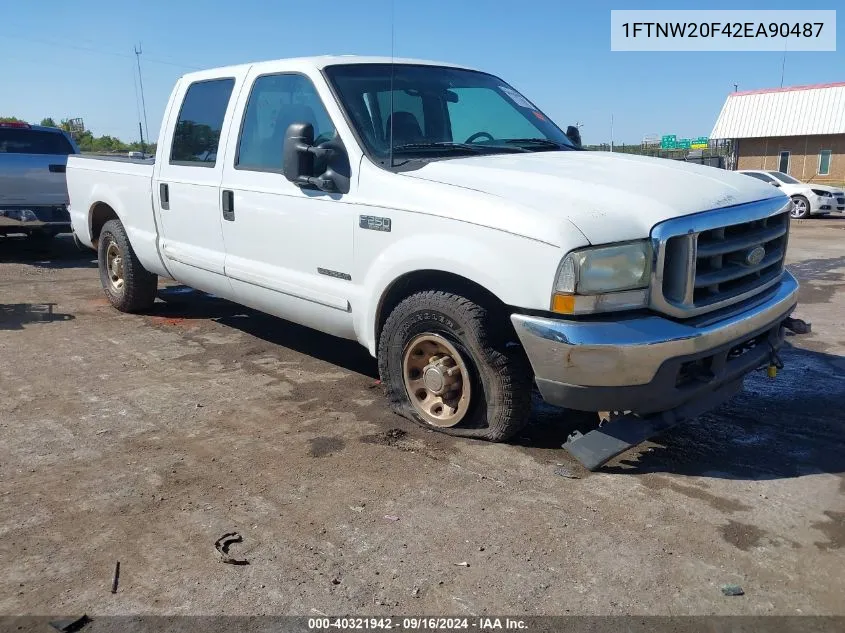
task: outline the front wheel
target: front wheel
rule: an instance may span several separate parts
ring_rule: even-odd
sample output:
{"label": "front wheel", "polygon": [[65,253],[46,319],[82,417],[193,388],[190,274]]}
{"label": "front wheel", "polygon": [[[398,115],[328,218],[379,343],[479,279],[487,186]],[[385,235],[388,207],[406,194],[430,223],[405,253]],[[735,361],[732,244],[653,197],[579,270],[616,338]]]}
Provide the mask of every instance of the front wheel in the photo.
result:
{"label": "front wheel", "polygon": [[103,225],[98,244],[98,258],[100,278],[106,297],[113,306],[123,312],[141,312],[149,309],[155,301],[157,290],[157,276],[144,269],[134,252],[120,220],[110,220]]}
{"label": "front wheel", "polygon": [[519,345],[508,345],[511,339],[504,334],[511,330],[505,316],[463,296],[439,291],[424,291],[406,298],[388,316],[380,337],[378,356],[379,372],[393,411],[427,428],[454,435],[502,442],[517,433],[526,423],[530,413],[533,376],[527,359]]}
{"label": "front wheel", "polygon": [[803,219],[810,216],[810,205],[808,199],[803,196],[797,195],[792,197],[793,207],[790,214],[792,218],[799,219]]}

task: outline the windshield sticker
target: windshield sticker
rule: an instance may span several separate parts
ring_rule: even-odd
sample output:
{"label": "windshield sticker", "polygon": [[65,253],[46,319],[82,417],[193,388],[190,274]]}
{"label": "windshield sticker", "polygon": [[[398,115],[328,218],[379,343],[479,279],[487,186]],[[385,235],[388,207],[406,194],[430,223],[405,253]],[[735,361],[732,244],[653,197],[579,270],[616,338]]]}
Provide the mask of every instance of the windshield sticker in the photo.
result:
{"label": "windshield sticker", "polygon": [[538,109],[534,105],[523,96],[515,90],[509,87],[503,86],[499,86],[499,89],[504,93],[520,107],[527,108],[534,110]]}

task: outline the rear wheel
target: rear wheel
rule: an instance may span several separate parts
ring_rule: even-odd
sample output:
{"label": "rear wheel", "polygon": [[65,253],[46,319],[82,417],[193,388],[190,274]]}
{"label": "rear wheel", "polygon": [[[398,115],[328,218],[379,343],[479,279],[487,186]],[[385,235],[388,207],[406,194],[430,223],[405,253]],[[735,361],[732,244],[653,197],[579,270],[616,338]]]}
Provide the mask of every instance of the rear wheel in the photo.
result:
{"label": "rear wheel", "polygon": [[803,196],[797,195],[792,197],[793,207],[790,214],[792,218],[799,219],[803,219],[810,216],[810,205],[808,199]]}
{"label": "rear wheel", "polygon": [[121,222],[117,219],[106,222],[101,231],[98,244],[98,258],[101,283],[107,298],[114,307],[123,312],[139,312],[147,310],[154,304],[157,290],[157,276],[144,269],[133,250]]}
{"label": "rear wheel", "polygon": [[378,358],[380,375],[393,411],[427,428],[454,435],[496,441],[505,440],[519,431],[527,421],[530,413],[533,376],[527,359],[519,346],[509,345],[509,325],[497,311],[460,295],[438,291],[416,293],[402,301],[387,318],[380,337]]}

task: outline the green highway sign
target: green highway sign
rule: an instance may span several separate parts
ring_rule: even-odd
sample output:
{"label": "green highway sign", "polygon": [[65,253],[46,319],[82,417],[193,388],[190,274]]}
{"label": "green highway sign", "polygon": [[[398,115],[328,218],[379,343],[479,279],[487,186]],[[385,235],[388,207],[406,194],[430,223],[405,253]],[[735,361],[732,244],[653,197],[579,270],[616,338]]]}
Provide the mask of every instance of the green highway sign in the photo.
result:
{"label": "green highway sign", "polygon": [[677,149],[677,137],[674,135],[665,135],[661,137],[661,149]]}
{"label": "green highway sign", "polygon": [[709,137],[697,137],[693,139],[687,138],[678,139],[676,135],[665,135],[661,137],[660,149],[706,149],[709,145]]}

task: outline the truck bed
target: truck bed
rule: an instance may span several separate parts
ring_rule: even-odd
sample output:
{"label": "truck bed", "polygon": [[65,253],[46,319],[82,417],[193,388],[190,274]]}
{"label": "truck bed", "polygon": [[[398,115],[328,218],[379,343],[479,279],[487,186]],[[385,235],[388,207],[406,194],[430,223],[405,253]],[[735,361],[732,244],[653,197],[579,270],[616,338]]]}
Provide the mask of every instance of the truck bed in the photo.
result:
{"label": "truck bed", "polygon": [[123,156],[109,156],[90,154],[80,154],[75,157],[86,160],[102,161],[109,162],[128,163],[146,165],[154,165],[155,159],[151,157],[142,159]]}
{"label": "truck bed", "polygon": [[154,163],[153,159],[133,159],[121,157],[108,157],[85,155],[74,155],[68,158],[67,171],[67,183],[70,202],[70,215],[74,232],[82,243],[93,247],[89,222],[91,210],[95,204],[105,204],[120,211],[122,220],[133,240],[148,242],[156,240],[156,229],[154,223],[151,198]]}

